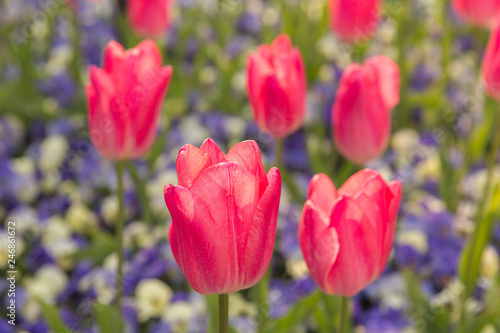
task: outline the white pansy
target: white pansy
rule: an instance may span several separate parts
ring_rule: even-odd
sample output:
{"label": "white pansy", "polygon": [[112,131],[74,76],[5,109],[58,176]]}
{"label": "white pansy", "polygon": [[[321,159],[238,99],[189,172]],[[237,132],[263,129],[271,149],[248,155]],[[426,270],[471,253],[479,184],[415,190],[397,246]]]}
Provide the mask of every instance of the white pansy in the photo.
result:
{"label": "white pansy", "polygon": [[69,148],[69,144],[64,136],[58,134],[52,135],[44,139],[40,145],[40,149],[39,166],[42,171],[47,172],[53,171],[59,169],[63,163]]}
{"label": "white pansy", "polygon": [[184,117],[181,121],[180,126],[180,130],[184,135],[184,141],[199,147],[209,135],[208,131],[200,122],[198,117]]}
{"label": "white pansy", "polygon": [[150,208],[154,214],[161,218],[167,218],[169,214],[168,210],[165,204],[164,196],[162,195],[164,191],[164,187],[169,184],[177,184],[177,175],[175,169],[167,169],[167,170],[159,174],[153,179],[149,181],[146,186],[146,191],[149,201]]}
{"label": "white pansy", "polygon": [[46,265],[39,269],[34,277],[26,277],[24,281],[26,291],[29,296],[42,301],[48,304],[54,304],[57,296],[66,286],[68,282],[68,278],[65,272],[60,267],[52,265]]}
{"label": "white pansy", "polygon": [[119,203],[117,197],[114,195],[110,196],[109,196],[104,199],[101,206],[101,210],[102,216],[107,225],[114,225],[118,217],[119,207]]}
{"label": "white pansy", "polygon": [[141,248],[145,248],[154,245],[154,241],[155,239],[153,234],[147,224],[143,222],[137,221],[129,223],[126,227],[124,231],[124,247],[129,248],[136,246]]}
{"label": "white pansy", "polygon": [[102,304],[110,304],[114,298],[115,292],[114,283],[115,285],[115,274],[108,270],[104,269],[99,269],[93,271],[86,275],[79,281],[78,288],[81,291],[86,291],[93,290],[97,295],[97,301]]}
{"label": "white pansy", "polygon": [[81,233],[90,233],[94,231],[98,225],[98,219],[95,213],[89,209],[86,205],[80,202],[74,202],[70,207],[66,213],[66,220],[71,229],[76,232]]}
{"label": "white pansy", "polygon": [[239,293],[233,293],[229,295],[229,305],[230,303],[229,312],[230,316],[235,316],[233,317],[242,316],[249,316],[251,317],[256,316],[258,312],[255,303],[246,301],[243,296]]}
{"label": "white pansy", "polygon": [[146,279],[140,281],[136,288],[135,293],[139,319],[139,321],[144,322],[152,318],[159,317],[167,307],[172,297],[173,293],[169,286],[168,286],[162,281],[155,279]]}
{"label": "white pansy", "polygon": [[193,306],[190,302],[184,301],[179,301],[171,304],[163,313],[162,317],[166,322],[170,324],[171,328],[176,332],[188,332],[189,324],[195,314]]}
{"label": "white pansy", "polygon": [[10,238],[16,241],[13,243],[9,241],[7,230],[0,230],[0,268],[5,268],[9,262],[7,261],[12,259],[8,255],[12,255],[9,251],[9,244],[15,245],[15,257],[19,257],[23,254],[25,247],[25,241],[20,237]]}
{"label": "white pansy", "polygon": [[22,201],[27,203],[33,201],[34,198],[38,196],[39,190],[36,179],[36,170],[35,165],[32,159],[26,156],[12,159],[12,168],[13,172],[19,176],[19,181],[15,183],[16,197]]}
{"label": "white pansy", "polygon": [[427,235],[423,231],[417,230],[401,230],[397,235],[396,239],[396,243],[400,245],[406,245],[410,246],[422,254],[427,253],[428,249],[428,242]]}
{"label": "white pansy", "polygon": [[484,249],[481,260],[480,272],[482,276],[490,278],[494,278],[498,274],[500,266],[499,254],[493,246],[489,245]]}

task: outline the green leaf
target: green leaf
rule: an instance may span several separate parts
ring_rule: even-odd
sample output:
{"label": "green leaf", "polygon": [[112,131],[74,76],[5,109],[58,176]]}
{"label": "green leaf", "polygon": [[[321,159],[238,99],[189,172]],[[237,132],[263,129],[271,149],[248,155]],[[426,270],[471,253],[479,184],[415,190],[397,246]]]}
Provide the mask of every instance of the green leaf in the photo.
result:
{"label": "green leaf", "polygon": [[421,284],[417,277],[415,277],[411,271],[404,271],[403,275],[405,279],[407,288],[412,304],[412,310],[410,314],[416,330],[423,333],[440,333],[449,331],[450,323],[450,318],[446,310],[440,307],[431,305],[428,298],[421,289]]}
{"label": "green leaf", "polygon": [[84,259],[91,259],[94,263],[99,264],[109,255],[115,250],[115,241],[113,237],[109,234],[105,233],[98,233],[94,234],[90,244],[86,248],[81,251],[77,252],[73,257],[77,260]]}
{"label": "green leaf", "polygon": [[42,308],[42,312],[43,316],[47,323],[52,333],[72,333],[72,331],[65,326],[60,318],[57,307],[53,306],[40,302]]}
{"label": "green leaf", "polygon": [[302,322],[309,318],[316,309],[319,302],[321,298],[321,291],[316,291],[309,296],[297,302],[292,308],[288,314],[283,317],[274,320],[270,320],[264,324],[263,332],[284,332],[288,333],[293,331],[292,328],[296,328]]}
{"label": "green leaf", "polygon": [[94,303],[94,310],[98,326],[101,333],[124,332],[124,324],[122,319],[116,308],[109,305],[99,304],[101,303]]}

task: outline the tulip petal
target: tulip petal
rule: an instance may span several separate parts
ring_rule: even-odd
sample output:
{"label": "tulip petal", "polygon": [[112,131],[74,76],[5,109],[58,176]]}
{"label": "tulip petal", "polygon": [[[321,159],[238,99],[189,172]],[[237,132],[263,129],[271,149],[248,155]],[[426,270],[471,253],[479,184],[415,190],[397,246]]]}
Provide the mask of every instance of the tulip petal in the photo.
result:
{"label": "tulip petal", "polygon": [[278,168],[271,168],[267,176],[269,184],[265,190],[256,208],[252,223],[248,225],[245,233],[246,237],[244,244],[245,251],[242,259],[243,267],[242,271],[244,275],[242,279],[243,283],[242,287],[243,289],[251,287],[261,279],[269,265],[273,253],[281,191],[281,177]]}
{"label": "tulip petal", "polygon": [[377,238],[372,236],[377,233],[374,227],[364,214],[363,211],[355,199],[348,197],[340,197],[333,209],[331,216],[330,227],[335,229],[338,235],[339,249],[337,257],[326,279],[327,291],[332,294],[337,294],[350,297],[355,295],[373,280],[375,268],[378,263],[372,262],[373,254],[373,250],[377,250]]}
{"label": "tulip petal", "polygon": [[251,140],[247,140],[239,143],[233,146],[223,160],[229,162],[234,162],[238,164],[246,170],[255,176],[259,181],[260,186],[259,189],[259,196],[261,196],[266,189],[268,185],[268,176],[266,176],[265,170],[262,163],[262,159],[260,150],[258,145],[255,141]]}
{"label": "tulip petal", "polygon": [[299,225],[298,233],[299,243],[305,260],[312,277],[322,290],[327,291],[327,286],[326,284],[328,275],[337,257],[339,250],[338,236],[335,228],[329,228],[330,221],[328,217],[318,210],[309,199],[305,204]]}
{"label": "tulip petal", "polygon": [[366,66],[372,69],[377,77],[379,87],[381,96],[388,111],[392,110],[399,102],[400,98],[400,83],[401,81],[399,67],[393,60],[385,56],[377,56],[367,60],[365,63]]}
{"label": "tulip petal", "polygon": [[354,197],[357,193],[363,191],[366,183],[371,179],[380,176],[377,172],[371,169],[363,169],[350,177],[341,187],[338,192],[340,194]]}
{"label": "tulip petal", "polygon": [[107,44],[105,49],[104,54],[103,68],[108,74],[113,75],[113,73],[121,73],[123,70],[123,59],[125,52],[123,46],[116,41],[112,40]]}
{"label": "tulip petal", "polygon": [[229,162],[213,165],[201,172],[193,182],[190,189],[207,204],[210,212],[217,224],[222,227],[218,230],[230,241],[227,264],[228,268],[227,287],[222,293],[230,293],[240,289],[243,284],[244,264],[243,256],[247,250],[245,244],[239,240],[251,226],[259,199],[259,184],[256,177],[236,163]]}
{"label": "tulip petal", "polygon": [[311,180],[309,185],[308,192],[308,198],[314,205],[318,209],[327,216],[329,216],[331,212],[336,199],[337,194],[335,186],[328,176],[324,174],[316,174]]}
{"label": "tulip petal", "polygon": [[210,156],[212,163],[212,164],[216,164],[220,163],[223,159],[225,155],[211,138],[207,138],[204,142],[200,148],[201,150]]}
{"label": "tulip petal", "polygon": [[224,292],[228,279],[228,271],[226,263],[231,262],[229,245],[232,245],[219,221],[213,219],[206,204],[191,191],[180,186],[168,185],[165,189],[165,201],[172,217],[172,222],[169,229],[169,240],[173,255],[187,279],[191,287],[198,292],[205,295]]}
{"label": "tulip petal", "polygon": [[178,154],[176,165],[178,180],[179,185],[188,188],[192,186],[192,182],[195,180],[199,173],[207,168],[212,165],[212,162],[209,155],[202,151],[201,149],[189,144],[182,147]]}

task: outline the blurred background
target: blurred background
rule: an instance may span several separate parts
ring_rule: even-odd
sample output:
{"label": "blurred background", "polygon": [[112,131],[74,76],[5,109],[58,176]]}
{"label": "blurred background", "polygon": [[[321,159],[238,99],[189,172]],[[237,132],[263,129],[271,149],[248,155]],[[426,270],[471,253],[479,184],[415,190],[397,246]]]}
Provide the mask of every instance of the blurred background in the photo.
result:
{"label": "blurred background", "polygon": [[[286,32],[303,54],[308,84],[306,125],[284,141],[283,187],[269,301],[271,319],[265,329],[270,332],[333,332],[327,323],[337,314],[336,302],[322,297],[309,275],[297,241],[297,228],[309,181],[314,173],[325,172],[339,185],[357,168],[337,154],[332,140],[330,111],[342,71],[349,63],[384,54],[398,63],[401,73],[401,102],[393,111],[393,133],[386,153],[366,166],[380,171],[387,180],[402,179],[404,192],[393,254],[382,276],[352,300],[355,332],[446,332],[454,329],[461,317],[467,319],[467,332],[500,332],[500,291],[499,270],[500,228],[498,224],[499,190],[484,204],[483,195],[485,183],[497,184],[498,166],[488,173],[487,159],[494,127],[492,118],[499,105],[486,97],[478,74],[489,31],[469,25],[457,16],[448,0],[386,0],[375,34],[369,42],[356,46],[343,42],[329,29],[327,0],[176,0],[171,4],[170,27],[155,40],[162,53],[164,64],[174,66],[174,73],[163,108],[157,138],[150,152],[143,158],[126,164],[125,276],[123,321],[127,332],[212,332],[214,299],[192,292],[172,256],[167,236],[170,217],[162,195],[165,184],[177,184],[175,161],[179,149],[187,142],[198,146],[209,136],[225,151],[240,140],[253,139],[260,145],[266,170],[274,164],[275,143],[272,137],[260,131],[253,119],[246,91],[246,64],[248,52]],[[99,155],[89,140],[85,91],[89,65],[101,66],[104,46],[113,38],[129,49],[141,41],[128,22],[122,1],[4,0],[0,3],[0,190],[0,268],[8,271],[7,221],[16,221],[16,327],[7,324],[8,280],[0,279],[0,332],[107,332],[115,287],[114,273],[117,261],[113,236],[118,212],[115,168]],[[230,324],[234,332],[256,332],[260,317],[250,292],[243,291],[230,296]],[[462,265],[466,246],[473,238],[481,251],[474,253],[467,266]],[[482,204],[486,214],[476,214]],[[463,278],[471,270],[473,279]]]}

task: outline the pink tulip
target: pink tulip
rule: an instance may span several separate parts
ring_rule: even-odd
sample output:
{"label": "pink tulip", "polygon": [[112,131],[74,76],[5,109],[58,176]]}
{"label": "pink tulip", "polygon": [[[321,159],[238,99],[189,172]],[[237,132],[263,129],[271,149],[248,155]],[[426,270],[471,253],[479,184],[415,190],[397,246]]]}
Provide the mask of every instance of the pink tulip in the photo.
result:
{"label": "pink tulip", "polygon": [[489,95],[496,100],[500,100],[500,23],[498,23],[491,32],[490,36],[484,55],[482,63],[482,68],[481,73],[482,81]]}
{"label": "pink tulip", "polygon": [[156,45],[150,40],[145,40],[133,49],[125,51],[121,45],[114,41],[109,42],[105,49],[103,69],[94,66],[90,66],[90,81],[86,88],[88,103],[89,127],[91,141],[100,153],[105,157],[112,160],[132,159],[140,156],[148,151],[155,139],[157,123],[161,108],[173,71],[171,66],[162,67],[161,55]]}
{"label": "pink tulip", "polygon": [[324,174],[315,175],[309,184],[308,199],[304,206],[298,232],[299,242],[303,255],[313,279],[325,293],[349,297],[355,295],[380,276],[386,266],[392,247],[396,221],[402,193],[401,181],[386,183],[376,171],[365,169],[355,174],[337,191],[331,180]]}
{"label": "pink tulip", "polygon": [[330,24],[331,30],[336,32],[341,39],[348,42],[353,43],[363,42],[370,39],[379,24],[380,18],[381,0],[330,0],[329,8],[330,18]]}
{"label": "pink tulip", "polygon": [[391,119],[390,112],[399,102],[399,95],[400,75],[398,65],[385,56],[377,56],[366,61],[362,66],[356,63],[349,65],[345,70],[341,78],[332,112],[334,140],[338,149],[343,156],[356,163],[362,164],[380,155],[386,148],[391,130]]}
{"label": "pink tulip", "polygon": [[144,37],[157,37],[165,33],[170,25],[170,7],[173,0],[127,0],[127,9],[126,9],[128,18],[135,33]]}
{"label": "pink tulip", "polygon": [[473,25],[487,27],[491,26],[499,17],[500,13],[500,0],[453,0],[452,3],[454,9],[460,17],[467,21]]}
{"label": "pink tulip", "polygon": [[225,156],[212,139],[207,139],[200,148],[187,144],[179,152],[176,165],[179,185],[175,186],[171,184],[165,187],[165,201],[172,217],[172,222],[169,229],[169,240],[174,257],[193,289],[202,294],[227,294],[253,286],[262,278],[270,262],[273,251],[281,189],[281,177],[278,169],[272,167],[266,177],[261,158],[260,150],[255,141],[245,141],[234,145]]}
{"label": "pink tulip", "polygon": [[255,121],[261,129],[276,138],[282,138],[294,132],[302,126],[305,116],[306,94],[307,86],[303,61],[300,51],[292,46],[290,38],[286,35],[279,35],[271,45],[261,45],[256,52],[249,55],[247,68],[248,84],[248,94],[253,110]]}

